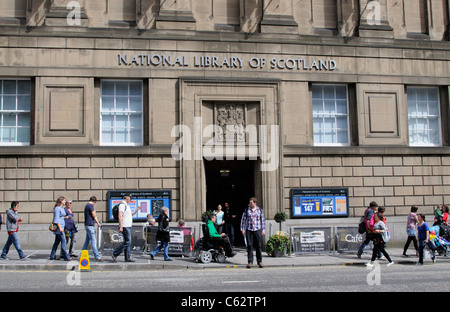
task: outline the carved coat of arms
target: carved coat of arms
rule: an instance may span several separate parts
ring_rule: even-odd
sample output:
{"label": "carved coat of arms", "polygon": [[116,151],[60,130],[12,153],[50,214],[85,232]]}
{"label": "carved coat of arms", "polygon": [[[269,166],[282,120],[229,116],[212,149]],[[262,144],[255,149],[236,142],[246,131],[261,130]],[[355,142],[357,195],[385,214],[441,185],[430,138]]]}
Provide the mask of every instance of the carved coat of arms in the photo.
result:
{"label": "carved coat of arms", "polygon": [[232,142],[245,142],[245,104],[236,104],[228,103],[226,104],[220,104],[216,105],[216,125],[218,125],[219,133],[216,134],[216,140],[220,142],[221,141]]}

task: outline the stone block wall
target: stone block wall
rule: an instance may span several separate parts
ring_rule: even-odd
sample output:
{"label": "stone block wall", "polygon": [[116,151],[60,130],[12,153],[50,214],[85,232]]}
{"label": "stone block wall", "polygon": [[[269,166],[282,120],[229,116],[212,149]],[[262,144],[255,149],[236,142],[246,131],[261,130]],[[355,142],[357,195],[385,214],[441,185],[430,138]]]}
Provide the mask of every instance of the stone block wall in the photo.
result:
{"label": "stone block wall", "polygon": [[54,157],[44,156],[35,156],[33,157],[0,157],[0,213],[4,216],[4,211],[9,209],[11,200],[21,202],[19,213],[24,217],[24,223],[37,224],[45,224],[50,222],[55,201],[60,195],[72,199],[76,222],[84,222],[84,207],[91,196],[96,196],[98,200],[96,208],[100,220],[107,221],[107,208],[106,204],[107,190],[164,189],[172,189],[172,210],[174,218],[178,218],[179,208],[179,164],[170,157],[158,156],[153,157],[139,156],[128,157],[124,156],[103,156],[99,157],[79,156],[75,157],[63,156]]}
{"label": "stone block wall", "polygon": [[349,209],[350,217],[360,217],[371,201],[375,201],[386,208],[386,216],[406,216],[409,212],[412,205],[418,206],[421,213],[432,215],[436,205],[448,204],[450,200],[450,157],[425,155],[419,156],[386,155],[362,156],[306,156],[284,157],[284,205],[286,210],[290,211],[290,188],[312,188],[347,187],[349,191]]}

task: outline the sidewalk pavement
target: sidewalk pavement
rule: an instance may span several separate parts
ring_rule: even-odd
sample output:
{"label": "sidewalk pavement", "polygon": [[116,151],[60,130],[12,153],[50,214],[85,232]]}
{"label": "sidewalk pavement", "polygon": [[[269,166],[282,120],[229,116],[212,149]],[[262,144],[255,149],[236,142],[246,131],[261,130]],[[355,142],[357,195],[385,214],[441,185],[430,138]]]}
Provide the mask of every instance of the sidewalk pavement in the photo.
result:
{"label": "sidewalk pavement", "polygon": [[[123,254],[119,255],[115,263],[109,254],[103,255],[103,261],[99,262],[95,261],[92,254],[89,249],[89,262],[91,271],[112,271],[117,270],[121,271],[132,270],[136,271],[145,270],[160,270],[164,269],[181,270],[211,269],[230,268],[240,268],[245,269],[247,264],[247,254],[245,249],[241,248],[236,248],[237,255],[232,258],[227,258],[224,263],[212,262],[208,264],[201,263],[197,263],[193,257],[188,257],[172,256],[173,261],[163,261],[162,252],[155,256],[155,260],[150,260],[148,254],[136,253],[132,253],[132,258],[136,262],[124,262]],[[270,257],[263,251],[263,262],[265,268],[284,267],[315,266],[332,266],[347,265],[364,266],[370,259],[372,251],[367,248],[361,259],[356,257],[356,253],[336,253],[297,255],[293,255],[281,257]],[[79,257],[75,258],[71,261],[53,260],[49,260],[50,250],[40,250],[24,251],[28,258],[20,260],[17,253],[13,247],[10,251],[6,260],[0,260],[0,270],[33,270],[37,271],[56,270],[65,271],[78,270],[79,266]],[[418,259],[413,248],[408,249],[409,258],[402,257],[402,248],[387,248],[387,251],[396,265],[415,265]],[[450,257],[436,256],[437,263],[444,262],[450,263]],[[425,265],[432,263],[431,259],[425,259]],[[252,270],[259,269],[255,262]],[[381,264],[386,264],[387,260],[381,260]],[[80,255],[81,251],[77,253]]]}

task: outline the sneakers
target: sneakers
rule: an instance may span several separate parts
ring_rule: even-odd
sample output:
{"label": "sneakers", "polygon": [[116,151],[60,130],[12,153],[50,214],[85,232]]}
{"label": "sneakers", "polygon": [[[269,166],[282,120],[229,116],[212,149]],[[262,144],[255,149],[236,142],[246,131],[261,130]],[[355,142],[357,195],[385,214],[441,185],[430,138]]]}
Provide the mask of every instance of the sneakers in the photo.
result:
{"label": "sneakers", "polygon": [[388,263],[387,262],[386,267],[388,267],[394,264],[394,262],[392,261]]}

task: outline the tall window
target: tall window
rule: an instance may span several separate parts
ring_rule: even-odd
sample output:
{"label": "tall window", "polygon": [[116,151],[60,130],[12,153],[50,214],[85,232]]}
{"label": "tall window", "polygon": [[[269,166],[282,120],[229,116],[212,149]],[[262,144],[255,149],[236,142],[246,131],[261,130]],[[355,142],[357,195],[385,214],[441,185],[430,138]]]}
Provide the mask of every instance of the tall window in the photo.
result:
{"label": "tall window", "polygon": [[30,145],[30,120],[31,84],[30,80],[0,80],[0,145]]}
{"label": "tall window", "polygon": [[408,107],[409,140],[410,146],[442,146],[441,131],[441,125],[439,91],[438,87],[407,87]]}
{"label": "tall window", "polygon": [[240,23],[240,5],[238,0],[216,0],[211,2],[213,6],[213,10],[214,20],[216,25],[227,25],[239,27]]}
{"label": "tall window", "polygon": [[428,19],[427,0],[404,0],[404,7],[406,23],[407,32],[411,34],[428,34]]}
{"label": "tall window", "polygon": [[312,88],[313,114],[313,123],[314,145],[318,146],[322,145],[331,146],[346,146],[350,145],[349,130],[348,98],[347,85],[324,85],[314,84]]}
{"label": "tall window", "polygon": [[101,85],[101,145],[143,145],[143,85],[142,81],[122,81],[102,80]]}
{"label": "tall window", "polygon": [[313,6],[313,14],[314,26],[316,29],[320,29],[337,30],[338,24],[338,17],[337,13],[338,9],[337,2],[334,0],[312,0]]}
{"label": "tall window", "polygon": [[115,21],[119,21],[136,22],[136,1],[113,0],[108,0],[108,7],[109,19]]}

